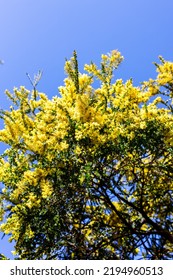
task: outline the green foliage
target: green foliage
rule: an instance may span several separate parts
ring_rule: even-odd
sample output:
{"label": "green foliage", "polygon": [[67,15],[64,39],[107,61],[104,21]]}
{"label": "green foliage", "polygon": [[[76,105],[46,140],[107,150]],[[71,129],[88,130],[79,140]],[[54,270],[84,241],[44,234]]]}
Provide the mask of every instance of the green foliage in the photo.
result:
{"label": "green foliage", "polygon": [[10,260],[2,254],[0,254],[0,260]]}

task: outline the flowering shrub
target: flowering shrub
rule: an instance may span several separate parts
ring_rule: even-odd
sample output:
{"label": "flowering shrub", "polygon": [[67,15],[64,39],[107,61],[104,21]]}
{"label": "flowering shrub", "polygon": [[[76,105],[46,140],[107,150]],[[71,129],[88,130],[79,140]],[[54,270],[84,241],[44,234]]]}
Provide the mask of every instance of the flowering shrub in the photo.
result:
{"label": "flowering shrub", "polygon": [[[64,86],[59,87],[60,97],[56,96],[49,100],[45,93],[40,93],[35,89],[31,92],[23,87],[15,88],[13,93],[5,92],[14,105],[7,111],[1,110],[1,117],[4,121],[4,128],[0,132],[0,140],[9,146],[0,159],[0,179],[4,186],[0,196],[1,231],[10,235],[10,241],[15,240],[15,253],[18,259],[166,259],[172,259],[173,229],[173,212],[173,106],[172,102],[173,94],[173,63],[161,59],[161,63],[156,65],[158,73],[157,78],[143,83],[141,87],[134,87],[132,79],[125,82],[120,79],[112,83],[113,73],[123,59],[119,52],[115,50],[110,53],[102,56],[100,68],[93,63],[84,67],[86,74],[79,73],[76,51],[70,60],[65,63],[67,77],[64,81]],[[95,79],[100,79],[100,87],[94,89],[93,84]]]}

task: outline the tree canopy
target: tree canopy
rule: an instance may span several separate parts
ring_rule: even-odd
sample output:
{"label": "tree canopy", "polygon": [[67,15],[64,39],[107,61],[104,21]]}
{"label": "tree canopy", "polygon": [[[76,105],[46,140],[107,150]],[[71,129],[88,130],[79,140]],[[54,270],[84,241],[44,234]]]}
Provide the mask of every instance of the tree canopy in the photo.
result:
{"label": "tree canopy", "polygon": [[[132,79],[125,82],[121,79],[113,81],[113,72],[124,59],[118,51],[114,50],[106,55],[102,55],[100,67],[93,63],[84,66],[85,73],[79,72],[77,56],[75,50],[72,58],[65,63],[65,69],[67,76],[64,81],[64,86],[59,87],[60,96],[56,96],[51,99],[45,94],[37,91],[36,86],[31,92],[23,87],[15,88],[13,92],[5,91],[13,105],[7,110],[1,110],[1,117],[4,122],[4,127],[0,132],[0,141],[9,146],[0,157],[0,181],[4,184],[0,196],[1,231],[9,236],[10,241],[14,240],[16,259],[74,259],[97,260],[173,259],[173,63],[160,58],[160,63],[155,65],[158,73],[156,79],[143,82],[139,87],[134,86]],[[99,86],[95,87],[95,78],[100,81]]]}

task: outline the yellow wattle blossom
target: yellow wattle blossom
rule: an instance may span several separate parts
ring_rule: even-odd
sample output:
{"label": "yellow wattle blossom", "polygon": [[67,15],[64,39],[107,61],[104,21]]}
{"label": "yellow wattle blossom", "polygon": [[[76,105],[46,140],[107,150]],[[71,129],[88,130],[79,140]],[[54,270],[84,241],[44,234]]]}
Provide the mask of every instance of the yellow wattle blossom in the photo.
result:
{"label": "yellow wattle blossom", "polygon": [[[65,63],[65,70],[68,76],[64,81],[64,85],[59,88],[59,95],[49,99],[46,94],[27,90],[23,87],[15,88],[13,93],[6,92],[13,103],[9,110],[0,112],[4,122],[4,126],[0,133],[0,141],[9,145],[0,159],[0,179],[4,186],[3,190],[0,196],[0,218],[2,222],[0,229],[6,234],[12,234],[10,239],[17,242],[16,253],[20,252],[22,258],[30,257],[49,258],[61,250],[67,252],[73,251],[71,255],[76,259],[76,240],[80,239],[81,252],[91,252],[91,258],[97,259],[102,250],[113,259],[129,257],[127,253],[131,251],[132,244],[142,244],[142,233],[148,233],[145,238],[150,238],[150,229],[157,232],[157,227],[153,226],[154,221],[161,221],[161,231],[155,233],[163,235],[165,228],[170,228],[170,236],[172,230],[165,217],[171,215],[171,196],[173,188],[172,154],[173,148],[173,93],[172,89],[173,81],[173,63],[162,60],[161,65],[157,65],[158,75],[156,79],[150,79],[141,86],[135,87],[131,79],[124,82],[121,78],[112,83],[113,72],[124,59],[116,49],[101,57],[101,63],[100,67],[93,63],[84,66],[86,73],[80,74],[75,56]],[[95,90],[94,85],[95,79],[99,79],[100,84]],[[139,248],[133,247],[133,255],[138,253]],[[169,242],[165,241],[165,250],[170,248]],[[67,235],[67,240],[62,240],[61,233]],[[4,222],[5,213],[11,214]],[[148,218],[147,222],[142,216],[144,212]],[[101,249],[96,246],[95,240],[100,244]]]}
{"label": "yellow wattle blossom", "polygon": [[157,66],[157,70],[159,73],[157,77],[157,81],[160,86],[162,86],[168,83],[172,83],[173,77],[173,63],[166,61],[168,62],[164,62],[161,66],[160,64],[158,68]]}
{"label": "yellow wattle blossom", "polygon": [[51,196],[52,192],[53,192],[52,185],[48,180],[43,179],[42,181],[41,179],[40,188],[41,186],[42,196],[44,198],[49,198],[47,197]]}

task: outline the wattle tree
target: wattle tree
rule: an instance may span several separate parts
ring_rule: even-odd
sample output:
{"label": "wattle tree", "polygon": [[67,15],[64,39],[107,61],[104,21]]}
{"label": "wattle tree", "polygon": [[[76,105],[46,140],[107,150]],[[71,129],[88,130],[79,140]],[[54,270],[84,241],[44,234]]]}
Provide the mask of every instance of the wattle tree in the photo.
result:
{"label": "wattle tree", "polygon": [[[93,63],[84,66],[85,74],[79,72],[76,51],[70,60],[65,63],[67,77],[64,81],[64,86],[59,87],[60,95],[49,99],[46,94],[38,92],[35,86],[31,92],[23,87],[15,88],[13,93],[6,91],[7,96],[11,99],[12,105],[8,110],[1,110],[1,117],[4,122],[4,127],[0,132],[0,141],[6,144],[7,148],[0,158],[0,181],[4,184],[0,196],[1,231],[9,236],[9,241],[15,240],[15,249],[16,259],[64,259],[69,260],[73,259],[96,260],[173,259],[173,101],[173,63],[166,61],[160,57],[160,64],[155,64],[158,74],[155,80],[151,79],[138,87],[134,87],[132,79],[125,82],[121,79],[113,81],[113,73],[123,59],[120,53],[115,50],[106,55],[102,55],[100,68]],[[100,81],[100,86],[94,87],[95,78]]]}

